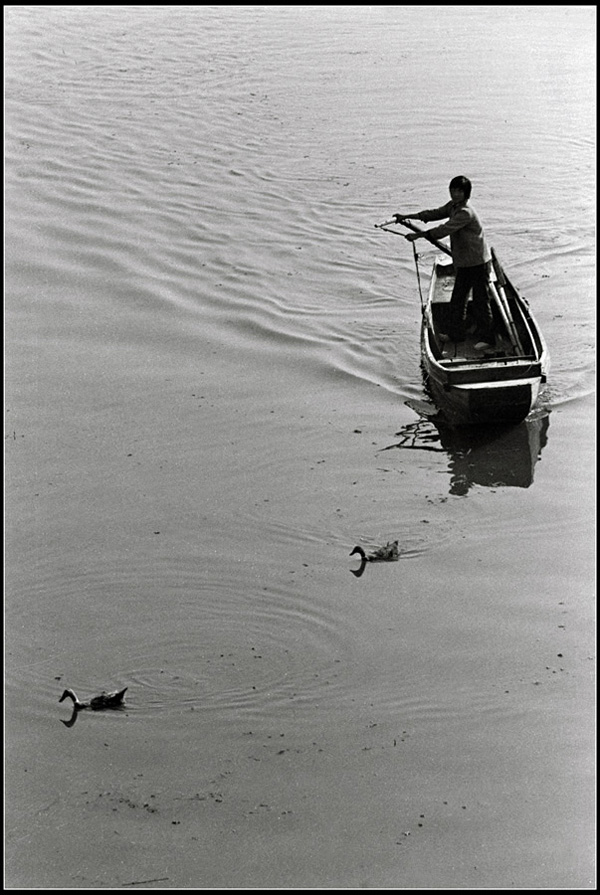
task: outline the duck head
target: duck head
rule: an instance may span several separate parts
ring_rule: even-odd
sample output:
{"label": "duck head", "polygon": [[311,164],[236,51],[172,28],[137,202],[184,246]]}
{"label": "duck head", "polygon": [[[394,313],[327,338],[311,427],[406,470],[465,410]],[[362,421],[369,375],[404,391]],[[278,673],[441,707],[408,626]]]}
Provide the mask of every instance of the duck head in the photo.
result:
{"label": "duck head", "polygon": [[358,570],[350,570],[352,574],[356,577],[361,577],[365,570],[368,559],[365,552],[362,547],[356,546],[349,555],[352,556],[358,554],[361,559],[361,564]]}
{"label": "duck head", "polygon": [[369,561],[368,560],[367,556],[363,548],[359,546],[355,546],[349,555],[352,556],[358,554],[361,558],[363,562]]}
{"label": "duck head", "polygon": [[80,702],[77,696],[73,690],[69,689],[65,689],[62,695],[58,701],[61,702],[68,698],[72,700],[75,710],[77,710],[85,707],[85,704]]}

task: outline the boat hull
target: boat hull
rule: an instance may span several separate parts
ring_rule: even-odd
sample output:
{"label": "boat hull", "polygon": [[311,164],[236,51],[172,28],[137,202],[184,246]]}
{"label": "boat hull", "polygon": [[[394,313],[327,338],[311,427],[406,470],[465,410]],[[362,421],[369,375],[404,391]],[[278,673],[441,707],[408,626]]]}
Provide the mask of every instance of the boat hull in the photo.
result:
{"label": "boat hull", "polygon": [[531,379],[498,384],[485,383],[480,385],[453,385],[437,379],[429,372],[427,382],[431,396],[437,406],[454,425],[484,425],[502,423],[518,423],[525,419],[534,406],[538,398],[540,387],[540,379],[536,377]]}

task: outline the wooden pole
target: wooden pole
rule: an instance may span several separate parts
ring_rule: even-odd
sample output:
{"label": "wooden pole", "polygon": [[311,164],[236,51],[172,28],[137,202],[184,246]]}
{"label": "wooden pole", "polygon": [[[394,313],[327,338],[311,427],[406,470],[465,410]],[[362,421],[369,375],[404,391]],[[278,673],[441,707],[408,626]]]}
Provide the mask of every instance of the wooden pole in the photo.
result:
{"label": "wooden pole", "polygon": [[[406,220],[398,221],[394,220],[375,225],[376,228],[384,229],[388,227],[392,224],[400,224],[406,227],[416,233],[422,234],[426,236],[426,231],[414,225]],[[451,250],[444,244],[436,240],[426,237],[429,242],[446,254],[452,257]],[[393,230],[389,232],[395,232],[399,235],[403,236],[405,235]]]}
{"label": "wooden pole", "polygon": [[510,308],[504,287],[506,280],[502,269],[499,263],[494,250],[491,250],[492,258],[492,262],[497,280],[497,286],[490,281],[490,285],[497,294],[507,319],[509,333],[514,349],[523,356],[524,352]]}

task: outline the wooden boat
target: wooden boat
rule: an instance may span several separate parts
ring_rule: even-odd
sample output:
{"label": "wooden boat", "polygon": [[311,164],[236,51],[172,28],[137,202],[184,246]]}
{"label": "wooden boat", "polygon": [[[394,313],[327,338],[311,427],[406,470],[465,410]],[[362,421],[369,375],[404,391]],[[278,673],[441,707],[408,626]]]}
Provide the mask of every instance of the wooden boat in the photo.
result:
{"label": "wooden boat", "polygon": [[[521,422],[534,407],[542,384],[546,381],[549,364],[549,354],[539,327],[527,304],[507,278],[494,255],[493,271],[489,286],[491,292],[496,334],[495,344],[484,349],[475,347],[479,344],[474,336],[467,335],[464,342],[443,342],[440,336],[448,330],[451,297],[455,276],[451,257],[440,256],[435,258],[426,302],[423,311],[421,337],[421,357],[427,387],[436,405],[452,425],[472,425]],[[469,304],[467,310],[467,330],[469,326]]]}

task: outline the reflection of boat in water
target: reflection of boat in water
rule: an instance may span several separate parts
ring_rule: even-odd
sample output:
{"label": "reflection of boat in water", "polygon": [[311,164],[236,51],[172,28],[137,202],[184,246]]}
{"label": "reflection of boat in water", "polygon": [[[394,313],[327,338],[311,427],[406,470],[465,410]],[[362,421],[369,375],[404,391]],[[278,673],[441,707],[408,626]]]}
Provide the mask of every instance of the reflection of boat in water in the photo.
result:
{"label": "reflection of boat in water", "polygon": [[535,466],[547,441],[548,414],[536,418],[526,420],[515,426],[491,426],[467,429],[453,428],[435,418],[423,419],[406,426],[397,434],[402,439],[384,450],[392,448],[431,451],[448,454],[450,475],[450,494],[466,495],[472,486],[528,488],[533,482]]}

